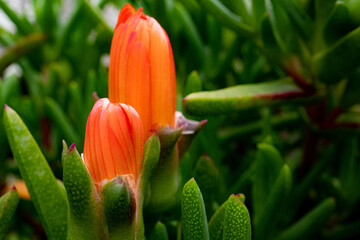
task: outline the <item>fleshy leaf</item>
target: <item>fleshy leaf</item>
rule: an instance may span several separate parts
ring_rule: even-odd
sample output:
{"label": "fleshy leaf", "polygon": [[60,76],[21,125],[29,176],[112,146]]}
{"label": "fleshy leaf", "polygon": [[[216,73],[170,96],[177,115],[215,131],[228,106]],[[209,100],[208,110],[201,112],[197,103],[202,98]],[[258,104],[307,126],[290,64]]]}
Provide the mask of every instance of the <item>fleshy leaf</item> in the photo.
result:
{"label": "fleshy leaf", "polygon": [[125,176],[117,176],[103,186],[102,192],[104,211],[108,227],[109,233],[109,239],[126,239],[130,240],[135,239],[135,212],[136,202],[134,193],[129,184]]}
{"label": "fleshy leaf", "polygon": [[197,2],[202,5],[204,9],[213,15],[218,20],[223,24],[227,26],[232,29],[238,33],[248,37],[253,35],[254,33],[254,29],[250,26],[244,23],[241,17],[237,15],[232,12],[218,0],[201,0]]}
{"label": "fleshy leaf", "polygon": [[250,84],[246,84],[213,91],[199,92],[188,95],[183,101],[183,108],[186,113],[197,116],[212,115],[224,114],[244,110],[283,103],[300,102],[309,101],[311,100],[303,90],[299,87],[289,78],[285,78],[280,80],[269,82]]}
{"label": "fleshy leaf", "polygon": [[325,200],[310,212],[303,217],[297,222],[287,229],[276,238],[276,240],[293,240],[310,239],[312,233],[322,228],[329,220],[335,208],[335,200],[332,198],[330,198]]}
{"label": "fleshy leaf", "polygon": [[249,213],[245,205],[240,199],[233,195],[231,195],[227,201],[228,202],[225,209],[223,237],[222,239],[227,240],[251,240],[251,223]]}
{"label": "fleshy leaf", "polygon": [[68,203],[61,188],[58,184],[47,162],[31,134],[21,119],[14,110],[6,106],[4,113],[4,122],[7,135],[11,148],[20,170],[21,175],[26,184],[33,203],[39,215],[47,235],[49,239],[65,239],[66,237]]}
{"label": "fleshy leaf", "polygon": [[6,233],[17,208],[19,201],[19,195],[16,189],[14,187],[0,198],[0,239],[4,239]]}
{"label": "fleshy leaf", "polygon": [[313,62],[313,67],[314,71],[319,79],[323,82],[329,84],[333,84],[339,82],[342,78],[346,76],[350,73],[356,68],[360,65],[360,54],[352,54],[355,52],[360,52],[360,26],[342,38],[329,48],[321,52],[314,57]]}
{"label": "fleshy leaf", "polygon": [[211,217],[211,211],[213,202],[218,193],[218,180],[219,182],[218,170],[215,165],[212,159],[206,155],[202,155],[198,160],[195,167],[194,176],[198,184],[203,196],[207,215]]}
{"label": "fleshy leaf", "polygon": [[181,203],[182,215],[182,225],[184,240],[208,240],[209,238],[208,226],[205,208],[203,198],[200,190],[194,178],[190,179],[184,186],[182,193]]}
{"label": "fleshy leaf", "polygon": [[158,221],[155,226],[153,230],[150,235],[150,240],[169,240],[168,235],[166,227],[164,224]]}
{"label": "fleshy leaf", "polygon": [[104,235],[104,231],[103,226],[104,224],[99,211],[100,199],[95,186],[86,167],[75,146],[74,143],[69,149],[63,160],[63,177],[64,183],[67,193],[69,204],[68,229],[68,239],[90,239],[94,238],[101,239]]}
{"label": "fleshy leaf", "polygon": [[284,163],[283,159],[277,149],[276,149],[271,145],[264,143],[258,145],[258,150],[256,155],[255,170],[253,181],[252,189],[253,211],[254,220],[256,221],[263,211],[266,211],[264,202],[267,200],[279,173]]}
{"label": "fleshy leaf", "polygon": [[227,209],[231,209],[231,207],[228,208],[227,206],[230,202],[230,200],[233,201],[232,198],[235,198],[239,200],[243,203],[244,203],[245,196],[242,194],[238,194],[236,195],[231,195],[228,200],[223,203],[212,216],[209,222],[209,231],[210,239],[213,240],[222,240],[223,238],[223,233],[225,218],[225,210]]}
{"label": "fleshy leaf", "polygon": [[291,173],[290,168],[286,165],[284,165],[277,178],[275,184],[274,184],[267,200],[264,204],[263,210],[254,222],[254,230],[256,239],[266,239],[266,236],[272,235],[271,234],[272,229],[279,219],[276,218],[276,216],[281,216],[280,212],[285,204],[291,188]]}

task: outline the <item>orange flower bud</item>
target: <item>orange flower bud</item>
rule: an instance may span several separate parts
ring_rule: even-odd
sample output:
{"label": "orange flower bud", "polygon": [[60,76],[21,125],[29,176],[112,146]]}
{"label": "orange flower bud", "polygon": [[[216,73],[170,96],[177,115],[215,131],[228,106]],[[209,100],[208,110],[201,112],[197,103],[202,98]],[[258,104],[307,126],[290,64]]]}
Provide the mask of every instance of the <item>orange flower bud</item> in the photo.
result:
{"label": "orange flower bud", "polygon": [[136,182],[142,166],[143,150],[145,138],[142,122],[135,109],[128,105],[120,103],[111,103],[106,97],[97,101],[89,115],[86,128],[84,150],[83,156],[84,162],[92,177],[95,183],[98,183],[105,179],[109,180],[113,178],[117,175],[133,175]]}
{"label": "orange flower bud", "polygon": [[110,54],[109,81],[109,98],[111,102],[120,102],[128,104],[134,107],[139,114],[143,122],[145,134],[149,134],[151,128],[155,125],[167,125],[174,126],[176,106],[176,79],[173,55],[171,45],[168,37],[165,31],[155,19],[144,14],[141,7],[136,11],[130,4],[126,4],[121,10],[119,15],[112,42]]}

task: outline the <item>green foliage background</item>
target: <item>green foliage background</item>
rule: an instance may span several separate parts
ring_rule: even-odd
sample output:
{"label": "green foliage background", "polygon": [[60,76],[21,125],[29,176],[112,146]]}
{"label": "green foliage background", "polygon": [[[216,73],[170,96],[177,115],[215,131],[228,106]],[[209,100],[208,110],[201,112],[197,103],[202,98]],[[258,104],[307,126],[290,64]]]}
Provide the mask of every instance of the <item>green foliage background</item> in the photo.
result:
{"label": "green foliage background", "polygon": [[[75,0],[69,8],[69,19],[61,19],[65,2],[58,0],[49,1],[33,0],[34,21],[8,6],[8,1],[0,0],[0,9],[15,25],[16,31],[12,33],[0,26],[0,43],[2,50],[0,57],[0,114],[2,119],[4,103],[11,106],[22,118],[40,147],[56,177],[62,179],[61,151],[63,138],[69,143],[75,142],[78,149],[82,153],[86,121],[93,104],[93,91],[100,97],[107,97],[107,57],[109,53],[113,30],[104,17],[104,9],[111,8],[119,9],[129,1],[135,8],[143,7],[145,13],[157,19],[167,32],[173,47],[177,77],[178,110],[182,110],[187,117],[198,120],[207,119],[207,123],[181,161],[182,185],[194,176],[201,190],[210,227],[212,215],[231,194],[243,193],[252,219],[253,239],[355,239],[360,237],[360,168],[359,145],[360,119],[360,0],[198,0],[151,0],[127,1],[103,0],[99,2]],[[21,200],[6,239],[39,239],[45,236],[38,216],[31,202]],[[4,188],[8,180],[15,176],[20,177],[18,166],[11,153],[2,120],[0,127],[0,188]],[[157,231],[165,226],[171,239],[181,239],[179,209],[156,217],[144,214],[148,224],[148,237],[153,228]],[[22,70],[15,75],[6,67],[14,63]],[[155,224],[160,219],[164,224]]]}

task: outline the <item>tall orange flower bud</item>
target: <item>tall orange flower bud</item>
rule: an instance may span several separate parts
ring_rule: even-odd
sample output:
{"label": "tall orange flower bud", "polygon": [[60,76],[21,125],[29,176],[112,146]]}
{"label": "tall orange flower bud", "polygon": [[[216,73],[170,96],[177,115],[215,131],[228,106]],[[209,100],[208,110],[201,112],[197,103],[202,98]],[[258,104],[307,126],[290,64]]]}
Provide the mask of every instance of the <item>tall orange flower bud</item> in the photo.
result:
{"label": "tall orange flower bud", "polygon": [[145,134],[148,134],[151,128],[155,125],[167,125],[174,126],[176,106],[176,81],[174,61],[171,45],[168,37],[165,31],[155,19],[144,14],[141,7],[136,11],[130,4],[126,4],[121,10],[119,15],[112,42],[110,54],[109,81],[109,98],[111,102],[120,102],[128,104],[134,107],[139,114],[143,122]]}
{"label": "tall orange flower bud", "polygon": [[97,101],[88,117],[85,136],[85,140],[83,158],[86,166],[96,184],[106,179],[109,180],[113,178],[117,175],[133,175],[136,182],[140,173],[142,163],[144,142],[145,140],[142,122],[135,109],[128,105],[120,103],[111,103],[108,99],[104,98]]}

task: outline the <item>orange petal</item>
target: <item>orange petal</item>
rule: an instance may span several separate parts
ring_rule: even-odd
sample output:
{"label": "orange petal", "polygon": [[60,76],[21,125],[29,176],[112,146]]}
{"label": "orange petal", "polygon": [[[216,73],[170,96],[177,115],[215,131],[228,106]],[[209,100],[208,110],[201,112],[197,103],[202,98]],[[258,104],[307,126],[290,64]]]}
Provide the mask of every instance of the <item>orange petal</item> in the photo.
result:
{"label": "orange petal", "polygon": [[90,173],[94,181],[98,183],[105,179],[111,179],[118,175],[133,174],[136,180],[140,173],[140,169],[142,164],[142,157],[144,142],[145,142],[142,122],[135,109],[128,105],[117,103],[112,103],[107,99],[100,99],[95,104],[88,118],[85,137],[84,154],[84,162]]}

